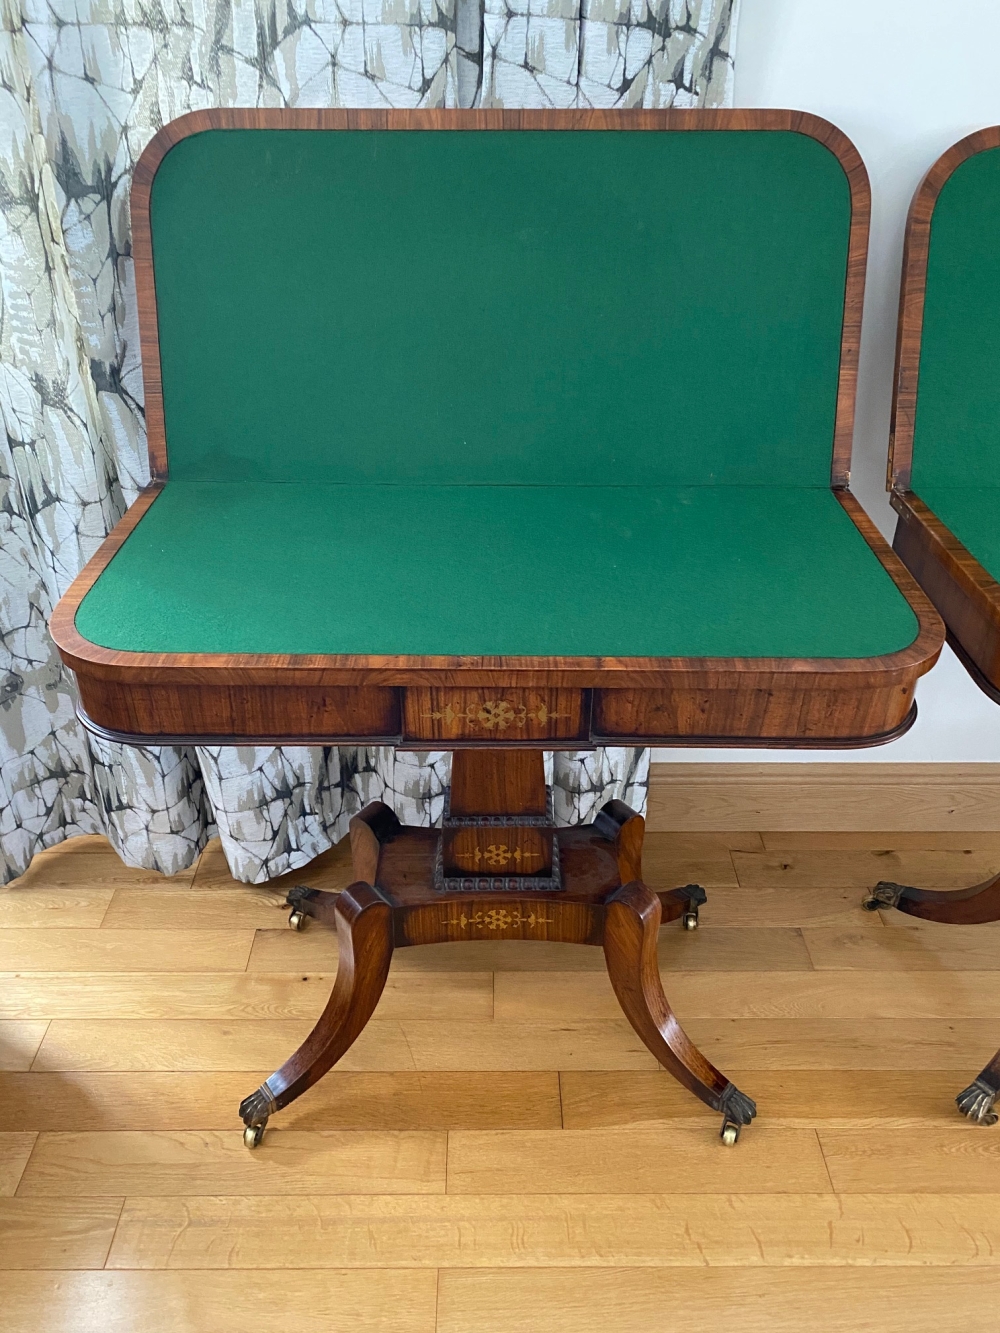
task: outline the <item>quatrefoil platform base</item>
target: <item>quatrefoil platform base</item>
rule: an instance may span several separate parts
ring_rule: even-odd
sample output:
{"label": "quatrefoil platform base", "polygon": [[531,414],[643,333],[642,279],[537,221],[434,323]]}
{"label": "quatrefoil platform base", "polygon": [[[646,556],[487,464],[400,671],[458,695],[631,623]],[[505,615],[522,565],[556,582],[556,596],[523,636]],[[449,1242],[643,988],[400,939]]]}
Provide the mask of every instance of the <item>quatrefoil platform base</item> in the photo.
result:
{"label": "quatrefoil platform base", "polygon": [[330,1000],[305,1043],[240,1106],[248,1147],[262,1143],[264,1122],[312,1086],[338,1061],[365,1028],[385,985],[394,949],[416,945],[503,940],[602,946],[613,989],[633,1028],[661,1064],[704,1103],[723,1116],[722,1142],[731,1144],[755,1114],[755,1105],[691,1043],[673,1014],[662,987],[656,945],[661,924],[681,918],[686,929],[695,926],[707,895],[699,885],[652,889],[642,879],[643,818],[621,801],[607,802],[592,823],[555,829],[540,750],[455,750],[442,830],[403,826],[388,805],[375,801],[350,822],[353,883],[338,894],[313,888],[293,889],[287,897],[296,929],[310,919],[337,929],[339,967]]}

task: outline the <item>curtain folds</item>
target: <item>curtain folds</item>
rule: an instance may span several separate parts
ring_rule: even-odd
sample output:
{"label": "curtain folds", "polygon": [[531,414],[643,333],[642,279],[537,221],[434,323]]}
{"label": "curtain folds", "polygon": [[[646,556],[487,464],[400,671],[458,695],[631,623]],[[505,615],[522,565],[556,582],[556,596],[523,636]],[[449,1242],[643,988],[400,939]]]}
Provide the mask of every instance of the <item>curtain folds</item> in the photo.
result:
{"label": "curtain folds", "polygon": [[[5,430],[0,445],[0,883],[23,873],[34,853],[75,834],[105,832],[127,864],[174,873],[189,864],[217,831],[234,876],[254,883],[303,865],[345,834],[348,819],[371,799],[386,799],[408,823],[431,822],[440,816],[449,758],[377,748],[173,747],[133,749],[90,740],[75,718],[73,683],[59,662],[45,628],[55,602],[147,480],[142,384],[130,243],[128,199],[132,168],[158,127],[189,110],[209,106],[719,106],[730,98],[736,0],[324,0],[117,0],[0,0],[0,416]],[[575,823],[615,795],[644,808],[649,752],[621,749],[548,757],[558,820]]]}

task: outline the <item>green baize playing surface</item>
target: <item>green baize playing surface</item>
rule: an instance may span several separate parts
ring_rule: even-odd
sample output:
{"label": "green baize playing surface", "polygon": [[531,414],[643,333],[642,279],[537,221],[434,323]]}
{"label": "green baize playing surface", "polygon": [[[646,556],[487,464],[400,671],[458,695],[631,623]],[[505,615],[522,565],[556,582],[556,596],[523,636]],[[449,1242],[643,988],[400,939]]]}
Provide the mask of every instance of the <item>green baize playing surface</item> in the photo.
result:
{"label": "green baize playing surface", "polygon": [[988,149],[965,160],[942,187],[932,216],[913,446],[912,487],[996,580],[1000,578],[1000,149]]}
{"label": "green baize playing surface", "polygon": [[170,481],[80,606],[77,628],[107,648],[175,652],[516,655],[860,657],[890,653],[914,641],[915,617],[829,489],[850,219],[849,185],[836,158],[812,138],[788,132],[227,131],[201,132],[170,150],[154,180],[151,214]]}

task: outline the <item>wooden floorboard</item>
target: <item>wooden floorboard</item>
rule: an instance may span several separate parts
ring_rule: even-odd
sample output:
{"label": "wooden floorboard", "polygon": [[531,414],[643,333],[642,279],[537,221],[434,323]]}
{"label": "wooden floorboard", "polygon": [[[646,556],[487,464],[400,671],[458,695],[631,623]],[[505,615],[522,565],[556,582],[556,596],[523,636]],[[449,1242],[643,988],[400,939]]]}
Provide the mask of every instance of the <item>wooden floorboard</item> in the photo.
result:
{"label": "wooden floorboard", "polygon": [[[293,1269],[303,1267],[419,1268],[540,1267],[779,1267],[803,1265],[1000,1265],[1000,1197],[987,1194],[913,1194],[836,1196],[828,1192],[763,1194],[550,1194],[267,1197],[137,1197],[126,1201],[107,1266],[128,1269]],[[97,1236],[100,1200],[80,1205],[81,1228]],[[10,1203],[37,1206],[50,1201],[17,1199]]]}
{"label": "wooden floorboard", "polygon": [[780,894],[795,903],[794,911],[798,911],[799,895],[836,898],[843,892],[848,902],[854,902],[880,880],[908,883],[918,879],[924,887],[957,888],[992,877],[1000,867],[994,849],[968,850],[918,849],[865,851],[857,850],[803,849],[758,853],[733,852],[732,857],[741,888],[758,890],[767,895]]}
{"label": "wooden floorboard", "polygon": [[212,929],[227,920],[235,928],[269,928],[286,923],[285,894],[263,886],[246,886],[223,888],[193,887],[194,888],[158,887],[120,889],[114,892],[103,920],[105,929],[159,930],[184,929]]}
{"label": "wooden floorboard", "polygon": [[26,1070],[30,1068],[48,1028],[48,1023],[44,1020],[13,1020],[0,1022],[0,1071]]}
{"label": "wooden floorboard", "polygon": [[83,1200],[75,1198],[18,1198],[0,1198],[0,1271],[36,1270],[99,1269],[106,1264],[125,1201],[123,1197],[98,1198]]}
{"label": "wooden floorboard", "polygon": [[691,1037],[707,1056],[722,1069],[742,1064],[748,1069],[790,1069],[823,1071],[831,1068],[851,1070],[906,1069],[948,1069],[977,1072],[993,1052],[1000,1030],[1000,1023],[990,1019],[889,1020],[860,1018],[849,1019],[738,1019],[725,1023],[718,1020],[694,1019],[684,1024]]}
{"label": "wooden floorboard", "polygon": [[1000,1269],[969,1268],[807,1267],[776,1270],[736,1266],[725,1268],[682,1269],[590,1268],[446,1269],[440,1275],[437,1330],[443,1333],[559,1333],[578,1329],[613,1330],[617,1333],[703,1333],[706,1328],[738,1328],[741,1333],[801,1333],[807,1329],[823,1329],[825,1333],[951,1333],[976,1326],[1000,1301]]}
{"label": "wooden floorboard", "polygon": [[[858,1018],[858,998],[852,974],[830,971],[805,973],[791,981],[783,974],[764,971],[741,974],[738,984],[720,987],[718,977],[711,973],[677,973],[663,976],[670,1004],[682,1019],[824,1019],[854,1021]],[[992,1019],[1000,1025],[1000,989],[995,972],[940,971],[933,973],[875,973],[864,981],[864,1017],[869,1020]],[[495,980],[495,1016],[499,1022],[575,1021],[582,1012],[608,1021],[617,1017],[621,1011],[606,973],[498,973]]]}
{"label": "wooden floorboard", "polygon": [[971,1135],[961,1122],[945,1126],[929,1127],[918,1136],[907,1134],[892,1135],[875,1149],[864,1132],[854,1129],[825,1129],[820,1131],[821,1146],[836,1190],[847,1193],[906,1190],[912,1192],[935,1192],[945,1188],[963,1192],[1000,1193],[1000,1136],[983,1131]]}
{"label": "wooden floorboard", "polygon": [[[905,924],[894,922],[881,932],[868,929],[807,929],[802,932],[809,956],[815,969],[879,973],[957,971],[989,972],[995,969],[1000,959],[1000,932],[996,925],[963,926],[919,921],[905,916]],[[863,1006],[867,979],[856,978],[855,983],[859,1006]]]}
{"label": "wooden floorboard", "polygon": [[[244,972],[156,973],[123,972],[112,976],[79,972],[33,973],[0,973],[0,1019],[61,1020],[65,1019],[118,1020],[178,1019],[287,1020],[315,1021],[329,998],[336,974],[322,973],[249,974]],[[446,1020],[458,1012],[476,1021],[493,1017],[493,979],[489,972],[433,974],[399,971],[391,974],[376,1010],[379,1019],[409,1017]]]}
{"label": "wooden floorboard", "polygon": [[253,931],[248,929],[228,929],[220,922],[215,930],[118,930],[63,928],[13,928],[0,931],[0,971],[157,972],[197,972],[227,970],[244,971],[253,941]]}
{"label": "wooden floorboard", "polygon": [[[965,1128],[957,1119],[954,1098],[964,1078],[953,1070],[854,1070],[850,1069],[798,1070],[752,1070],[729,1066],[726,1072],[735,1084],[756,1098],[762,1124],[798,1127],[844,1127],[895,1133],[898,1128],[919,1132],[927,1125]],[[564,1071],[559,1075],[565,1128],[607,1128],[649,1123],[660,1127],[667,1142],[670,1122],[690,1123],[697,1118],[689,1095],[664,1070],[623,1072],[589,1071]]]}
{"label": "wooden floorboard", "polygon": [[609,1135],[602,1130],[565,1130],[557,1136],[544,1131],[451,1131],[448,1148],[448,1190],[452,1193],[662,1193],[667,1191],[703,1193],[773,1191],[779,1186],[791,1192],[826,1192],[832,1190],[817,1135],[812,1129],[759,1128],[752,1136],[747,1132],[738,1152],[725,1152],[719,1140],[697,1128],[673,1126],[668,1146],[665,1135],[634,1126]]}
{"label": "wooden floorboard", "polygon": [[710,831],[718,838],[720,830],[872,830],[874,838],[884,838],[877,830],[954,830],[955,845],[961,847],[968,829],[1000,832],[1000,776],[995,763],[933,763],[879,762],[875,752],[865,756],[868,762],[783,761],[779,756],[764,764],[729,760],[719,750],[712,762],[652,763],[646,826],[652,830]]}
{"label": "wooden floorboard", "polygon": [[51,925],[66,928],[93,928],[101,926],[114,895],[114,889],[110,887],[66,886],[25,885],[22,877],[17,889],[0,893],[0,929],[21,928],[45,928]]}
{"label": "wooden floorboard", "polygon": [[328,1269],[290,1273],[281,1270],[214,1272],[22,1272],[3,1276],[3,1333],[163,1333],[287,1333],[290,1328],[303,1333],[434,1333],[438,1282],[433,1270],[384,1269],[374,1276],[369,1272]]}
{"label": "wooden floorboard", "polygon": [[[765,927],[728,927],[713,921],[707,907],[702,927],[696,932],[683,932],[676,922],[663,929],[659,941],[659,963],[666,970],[726,972],[753,970],[793,971],[810,970],[812,966],[801,928],[789,925]],[[409,970],[436,973],[444,971],[587,971],[606,972],[602,950],[595,947],[524,941],[474,941],[401,948],[394,951],[390,973]],[[248,966],[250,972],[283,973],[299,971],[335,972],[337,957],[336,939],[331,931],[312,926],[299,935],[286,929],[257,931]],[[879,915],[866,914],[860,923],[866,927],[883,925]]]}
{"label": "wooden floorboard", "polygon": [[761,834],[761,848],[734,846],[733,850],[800,851],[821,850],[875,852],[889,851],[903,854],[916,850],[942,851],[956,853],[968,852],[987,852],[993,865],[1000,869],[1000,833],[993,831],[963,831],[939,832],[928,826],[927,830],[899,832],[881,832],[837,831],[815,832],[796,831],[770,832]]}
{"label": "wooden floorboard", "polygon": [[37,1137],[33,1132],[1,1131],[0,1136],[0,1197],[13,1196],[17,1188]]}
{"label": "wooden floorboard", "polygon": [[300,1131],[281,1128],[270,1131],[265,1151],[247,1152],[240,1134],[227,1131],[62,1133],[39,1134],[16,1190],[18,1197],[66,1197],[158,1194],[266,1194],[355,1193],[369,1189],[379,1193],[444,1193],[447,1135],[441,1131]]}
{"label": "wooden floorboard", "polygon": [[945,927],[859,906],[878,877],[947,888],[973,882],[1000,866],[1000,834],[758,832],[649,834],[644,874],[655,887],[701,882],[710,895],[696,933],[665,926],[658,945],[665,990],[683,1026],[734,1082],[758,1100],[759,1116],[734,1149],[720,1144],[717,1118],[661,1070],[621,1015],[597,948],[495,942],[397,950],[375,1019],[335,1071],[278,1115],[253,1154],[243,1147],[237,1106],[303,1038],[329,996],[337,966],[336,935],[321,926],[289,932],[281,903],[294,883],[339,890],[352,880],[345,844],[266,886],[233,882],[217,841],[188,872],[169,880],[124,866],[101,838],[77,839],[45,852],[0,898],[0,1325],[6,1333],[254,1333],[377,1329],[381,1333],[686,1333],[733,1324],[746,1333],[799,1333],[803,1328],[900,1333],[987,1326],[1000,1294],[1000,1131],[963,1122],[952,1100],[1000,1044],[1000,927]]}
{"label": "wooden floorboard", "polygon": [[[877,929],[884,925],[878,914],[859,915],[858,908],[862,899],[878,879],[853,886],[814,884],[804,887],[792,885],[787,888],[781,886],[778,875],[775,883],[767,883],[767,871],[756,865],[751,875],[743,868],[739,873],[749,881],[732,887],[708,890],[708,904],[701,909],[702,927],[711,930],[721,927],[831,927],[851,925],[862,928]],[[741,866],[755,857],[741,857]]]}
{"label": "wooden floorboard", "polygon": [[[656,1061],[623,1017],[600,1021],[509,1023],[382,1019],[374,1018],[339,1064],[347,1070],[544,1070],[554,1068],[617,1069],[656,1068]],[[137,1020],[57,1020],[49,1024],[31,1068],[58,1071],[199,1070],[243,1070],[258,1062],[271,1067],[282,1063],[306,1037],[312,1025],[308,1021]],[[727,1036],[727,1025],[719,1024],[705,1039],[718,1043]]]}
{"label": "wooden floorboard", "polygon": [[[562,1110],[557,1072],[350,1072],[339,1066],[282,1113],[282,1125],[293,1129],[346,1129],[560,1128]],[[233,1129],[239,1125],[237,1105],[273,1071],[263,1069],[245,1072],[94,1072],[0,1074],[0,1101],[10,1128],[24,1131]],[[690,1098],[684,1099],[685,1110],[691,1111]]]}

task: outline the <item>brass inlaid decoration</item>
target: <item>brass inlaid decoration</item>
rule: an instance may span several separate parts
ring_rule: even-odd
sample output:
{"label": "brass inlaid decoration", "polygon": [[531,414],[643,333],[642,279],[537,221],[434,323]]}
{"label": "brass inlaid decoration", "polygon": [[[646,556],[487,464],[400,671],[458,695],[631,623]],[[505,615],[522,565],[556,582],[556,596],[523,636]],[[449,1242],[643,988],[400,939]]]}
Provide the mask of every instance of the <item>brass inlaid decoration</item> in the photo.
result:
{"label": "brass inlaid decoration", "polygon": [[444,722],[449,728],[457,722],[462,722],[470,726],[479,726],[488,731],[505,732],[509,727],[523,728],[531,721],[545,727],[550,720],[572,718],[573,714],[552,712],[543,700],[529,707],[522,703],[513,703],[506,699],[488,699],[464,704],[456,702],[445,703],[440,710],[433,710],[422,715],[425,719]]}
{"label": "brass inlaid decoration", "polygon": [[519,846],[511,847],[504,843],[491,843],[484,850],[477,846],[471,851],[460,854],[453,851],[452,855],[460,865],[470,861],[477,870],[483,862],[492,869],[503,868],[513,861],[518,869],[532,861],[543,860],[541,852]]}
{"label": "brass inlaid decoration", "polygon": [[530,909],[525,915],[517,908],[509,910],[502,907],[476,911],[470,918],[463,909],[459,916],[448,921],[445,925],[461,927],[463,929],[473,926],[490,930],[502,930],[514,926],[526,925],[530,927],[553,923],[553,919],[542,917]]}
{"label": "brass inlaid decoration", "polygon": [[435,888],[452,893],[461,893],[558,891],[561,887],[558,842],[553,828],[482,824],[453,827],[446,821],[435,852]]}

